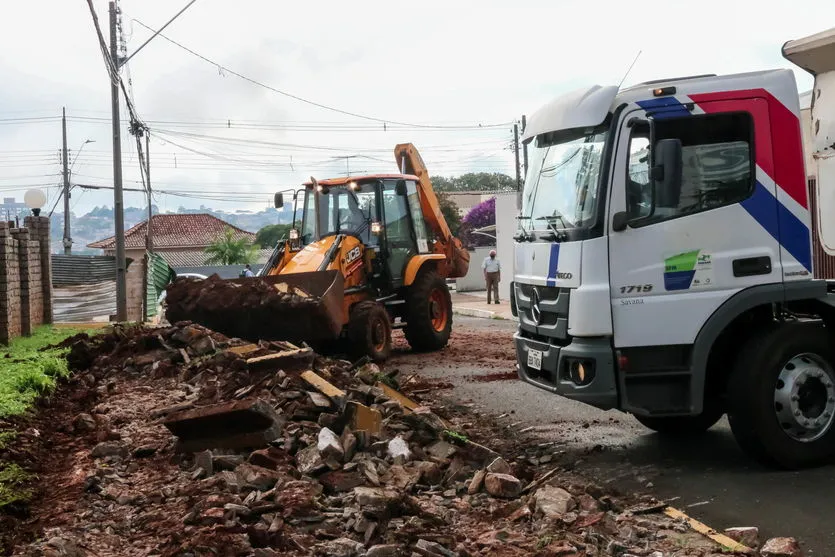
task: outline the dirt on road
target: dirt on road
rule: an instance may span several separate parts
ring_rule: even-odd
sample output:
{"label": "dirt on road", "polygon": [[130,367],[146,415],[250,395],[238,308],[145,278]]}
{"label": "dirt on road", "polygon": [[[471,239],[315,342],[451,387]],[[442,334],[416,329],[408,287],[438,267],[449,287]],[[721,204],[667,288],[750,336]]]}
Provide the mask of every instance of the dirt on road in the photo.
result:
{"label": "dirt on road", "polygon": [[[658,501],[595,484],[550,461],[552,447],[532,445],[521,436],[504,436],[495,421],[469,412],[466,406],[440,402],[429,393],[404,381],[405,398],[395,392],[397,359],[496,362],[512,361],[505,344],[464,329],[455,332],[450,346],[439,354],[400,355],[385,369],[320,357],[308,349],[283,342],[246,343],[188,323],[158,329],[122,328],[99,338],[74,338],[69,360],[76,373],[33,417],[13,424],[21,433],[14,448],[2,455],[36,474],[30,505],[10,509],[3,517],[2,541],[8,554],[32,556],[241,556],[304,555],[353,556],[412,555],[713,556],[722,548],[690,530],[685,521],[667,517]],[[229,419],[201,426],[220,407]],[[234,428],[257,429],[244,434]]]}

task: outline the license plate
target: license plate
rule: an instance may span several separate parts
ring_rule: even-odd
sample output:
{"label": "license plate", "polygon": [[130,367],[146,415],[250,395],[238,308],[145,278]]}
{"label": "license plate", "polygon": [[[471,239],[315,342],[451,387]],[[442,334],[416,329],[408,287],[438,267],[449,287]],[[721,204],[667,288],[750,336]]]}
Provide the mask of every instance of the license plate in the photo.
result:
{"label": "license plate", "polygon": [[530,349],[528,350],[527,363],[528,367],[537,370],[541,370],[542,362],[542,358],[543,352],[538,350]]}

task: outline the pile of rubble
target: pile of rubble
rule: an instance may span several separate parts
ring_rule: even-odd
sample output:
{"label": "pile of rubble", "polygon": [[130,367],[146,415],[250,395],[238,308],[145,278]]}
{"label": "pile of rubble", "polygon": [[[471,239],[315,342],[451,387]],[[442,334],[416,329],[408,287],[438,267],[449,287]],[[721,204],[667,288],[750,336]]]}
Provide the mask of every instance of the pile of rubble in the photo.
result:
{"label": "pile of rubble", "polygon": [[[480,434],[471,417],[409,398],[396,390],[398,378],[369,363],[332,360],[289,342],[246,343],[189,323],[178,323],[172,327],[120,329],[102,337],[73,339],[69,360],[76,373],[52,412],[43,412],[41,429],[24,433],[40,445],[43,484],[30,519],[21,523],[16,556],[150,555],[167,556],[227,555],[232,556],[314,555],[342,557],[510,555],[607,556],[718,556],[729,551],[692,532],[686,519],[668,516],[659,501],[621,498],[555,468],[531,467],[526,460],[503,456],[470,437]],[[61,423],[58,416],[72,410],[71,423]],[[774,557],[796,555],[792,553],[762,553]],[[500,439],[490,444],[495,448],[508,442]]]}

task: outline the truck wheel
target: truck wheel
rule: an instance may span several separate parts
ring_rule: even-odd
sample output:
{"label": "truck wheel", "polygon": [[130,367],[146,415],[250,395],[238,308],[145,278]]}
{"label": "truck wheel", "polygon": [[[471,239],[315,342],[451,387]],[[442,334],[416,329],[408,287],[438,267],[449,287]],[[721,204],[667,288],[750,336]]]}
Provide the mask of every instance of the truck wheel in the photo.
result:
{"label": "truck wheel", "polygon": [[382,362],[389,358],[392,346],[391,333],[391,321],[388,313],[383,305],[374,301],[364,301],[359,303],[352,309],[348,329],[348,336],[352,344],[352,348],[356,356],[362,356],[366,355],[376,362]]}
{"label": "truck wheel", "polygon": [[656,417],[651,417],[634,415],[635,419],[644,426],[663,435],[697,435],[705,432],[721,419],[723,412],[719,409],[707,409],[701,414],[696,416]]}
{"label": "truck wheel", "polygon": [[447,345],[451,333],[452,321],[452,310],[451,297],[445,280],[438,275],[434,270],[429,270],[420,273],[416,280],[409,289],[407,297],[407,309],[406,324],[404,331],[406,338],[413,350],[418,351],[431,351],[438,350]]}
{"label": "truck wheel", "polygon": [[766,465],[789,469],[796,469],[823,463],[835,453],[835,364],[835,347],[831,333],[821,326],[798,323],[776,325],[749,339],[740,352],[730,378],[728,389],[730,426],[737,442],[746,453]]}

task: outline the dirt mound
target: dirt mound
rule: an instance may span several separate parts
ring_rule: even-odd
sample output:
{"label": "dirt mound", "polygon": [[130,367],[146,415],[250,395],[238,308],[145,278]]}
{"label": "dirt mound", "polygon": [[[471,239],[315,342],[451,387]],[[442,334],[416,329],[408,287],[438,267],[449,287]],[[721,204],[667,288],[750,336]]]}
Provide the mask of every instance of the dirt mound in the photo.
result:
{"label": "dirt mound", "polygon": [[[648,549],[669,550],[687,528],[663,516],[630,512],[625,501],[553,468],[531,467],[527,450],[501,458],[493,448],[518,448],[519,439],[503,439],[473,416],[406,398],[392,390],[397,380],[376,366],[329,359],[286,341],[249,343],[185,321],[166,328],[120,328],[99,337],[77,337],[71,344],[70,360],[76,373],[44,412],[26,427],[20,462],[38,474],[37,496],[25,516],[9,530],[15,555],[136,556],[412,555],[561,555],[648,554]],[[493,450],[472,440],[489,439]],[[694,547],[688,555],[710,555]],[[646,500],[642,509],[658,504]]]}

